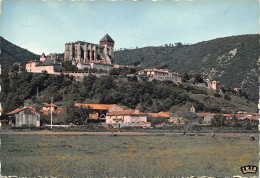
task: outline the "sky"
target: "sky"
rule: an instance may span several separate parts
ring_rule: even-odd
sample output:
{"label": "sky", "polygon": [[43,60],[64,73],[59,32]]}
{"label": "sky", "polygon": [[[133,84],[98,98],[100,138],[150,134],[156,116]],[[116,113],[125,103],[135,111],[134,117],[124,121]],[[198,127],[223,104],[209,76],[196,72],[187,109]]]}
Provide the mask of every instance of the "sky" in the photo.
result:
{"label": "sky", "polygon": [[192,44],[217,38],[236,35],[251,34],[255,34],[259,33],[259,4],[258,0],[132,0],[125,1],[121,0],[61,0],[0,0],[0,36],[13,43],[21,47],[38,54],[45,52],[45,54],[54,53],[64,53],[64,44],[68,42],[74,42],[79,40],[98,44],[100,39],[107,33],[112,37],[115,42],[115,49],[124,48],[154,46],[158,46],[166,44],[179,42]]}

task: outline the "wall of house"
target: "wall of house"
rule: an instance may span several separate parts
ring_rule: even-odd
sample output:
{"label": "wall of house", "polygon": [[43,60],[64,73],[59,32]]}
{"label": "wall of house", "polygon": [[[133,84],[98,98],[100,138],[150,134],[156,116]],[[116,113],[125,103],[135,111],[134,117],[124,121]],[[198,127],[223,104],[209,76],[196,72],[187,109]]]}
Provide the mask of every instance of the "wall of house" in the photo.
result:
{"label": "wall of house", "polygon": [[43,107],[42,110],[51,111],[55,111],[55,107],[53,105],[52,107],[48,106],[49,107]]}
{"label": "wall of house", "polygon": [[90,67],[91,69],[90,64],[78,63],[77,66],[77,68],[81,70],[86,68],[90,69]]}
{"label": "wall of house", "polygon": [[40,64],[37,62],[30,62],[26,64],[26,68],[27,72],[40,73],[42,73],[42,71],[46,71],[50,74],[54,74],[55,72],[60,70],[61,69],[61,65],[60,64],[50,65],[45,65],[47,66],[42,65],[42,66],[37,64]]}
{"label": "wall of house", "polygon": [[37,113],[31,110],[24,110],[16,114],[15,115],[15,125],[16,127],[20,127],[24,125],[30,126],[31,125],[38,127],[40,127],[40,114]]}
{"label": "wall of house", "polygon": [[209,114],[205,116],[203,122],[205,124],[211,124],[211,122],[214,116],[210,114]]}
{"label": "wall of house", "polygon": [[109,71],[113,69],[113,65],[98,63],[90,63],[91,68],[95,68],[99,70],[101,69],[104,70]]}
{"label": "wall of house", "polygon": [[[143,122],[147,122],[147,116],[145,115],[124,115],[120,116],[106,116],[106,123],[132,123]],[[116,121],[119,120],[118,122]]]}

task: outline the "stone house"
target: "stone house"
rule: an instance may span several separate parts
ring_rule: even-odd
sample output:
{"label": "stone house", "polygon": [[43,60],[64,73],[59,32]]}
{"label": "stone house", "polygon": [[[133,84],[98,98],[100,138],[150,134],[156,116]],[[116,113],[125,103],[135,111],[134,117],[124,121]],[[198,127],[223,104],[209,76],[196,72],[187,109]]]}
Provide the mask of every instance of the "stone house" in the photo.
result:
{"label": "stone house", "polygon": [[211,79],[206,79],[205,83],[206,82],[207,83],[207,87],[210,89],[212,89],[216,91],[218,89],[217,85],[217,81],[209,80]]}
{"label": "stone house", "polygon": [[56,72],[60,71],[62,66],[61,63],[50,63],[42,62],[35,60],[37,61],[30,61],[26,64],[26,68],[27,72],[40,73],[44,72],[42,71],[46,71],[50,74],[54,74]]}
{"label": "stone house", "polygon": [[209,113],[196,113],[202,120],[202,124],[206,124],[210,125],[212,121],[212,120],[214,117],[214,115],[208,112]]}
{"label": "stone house", "polygon": [[90,69],[91,67],[90,63],[86,62],[81,62],[83,63],[79,63],[77,64],[77,68],[81,70],[86,69]]}
{"label": "stone house", "polygon": [[107,114],[106,119],[106,124],[110,124],[115,126],[119,128],[129,126],[133,126],[131,127],[137,126],[146,127],[150,127],[150,123],[147,122],[147,114],[143,113],[136,109],[137,110],[128,110],[114,111],[110,113]]}
{"label": "stone house", "polygon": [[177,82],[181,82],[182,76],[181,74],[174,72],[170,73],[173,74],[171,76],[173,81]]}
{"label": "stone house", "polygon": [[94,69],[94,68],[98,70],[102,70],[109,71],[113,69],[113,65],[109,63],[103,62],[93,61],[91,62],[90,63],[90,68],[93,69]]}
{"label": "stone house", "polygon": [[43,106],[43,108],[39,111],[45,115],[47,115],[51,114],[51,110],[53,113],[58,113],[62,111],[62,108],[54,104],[50,105],[52,104],[45,103]]}
{"label": "stone house", "polygon": [[173,122],[171,123],[178,125],[183,125],[188,123],[192,125],[196,125],[200,124],[200,119],[198,115],[192,112],[186,111],[178,111],[175,113],[171,114],[169,122]]}
{"label": "stone house", "polygon": [[154,80],[154,79],[163,81],[165,80],[169,80],[179,82],[181,82],[181,75],[177,73],[173,72],[171,72],[167,69],[143,69],[145,70],[138,71],[138,75],[140,76],[144,76],[148,77],[149,82],[150,81]]}
{"label": "stone house", "polygon": [[6,114],[10,116],[9,122],[11,125],[13,120],[15,122],[13,123],[15,127],[20,127],[25,125],[28,126],[33,126],[40,127],[40,113],[36,111],[34,107],[30,106],[26,106],[26,107],[15,109],[15,110],[8,113]]}
{"label": "stone house", "polygon": [[105,122],[107,114],[115,111],[119,111],[124,109],[123,107],[115,104],[89,104],[79,103],[75,103],[75,107],[76,106],[88,109],[89,108],[92,112],[89,117],[88,122]]}

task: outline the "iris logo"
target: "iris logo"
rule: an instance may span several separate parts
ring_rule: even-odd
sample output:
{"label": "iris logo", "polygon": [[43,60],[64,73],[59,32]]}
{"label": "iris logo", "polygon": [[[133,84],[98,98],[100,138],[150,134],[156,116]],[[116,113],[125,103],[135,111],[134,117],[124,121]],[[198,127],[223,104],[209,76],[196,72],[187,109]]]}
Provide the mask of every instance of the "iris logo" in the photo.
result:
{"label": "iris logo", "polygon": [[258,169],[258,167],[253,165],[249,165],[241,167],[241,170],[243,174],[251,173],[256,174]]}

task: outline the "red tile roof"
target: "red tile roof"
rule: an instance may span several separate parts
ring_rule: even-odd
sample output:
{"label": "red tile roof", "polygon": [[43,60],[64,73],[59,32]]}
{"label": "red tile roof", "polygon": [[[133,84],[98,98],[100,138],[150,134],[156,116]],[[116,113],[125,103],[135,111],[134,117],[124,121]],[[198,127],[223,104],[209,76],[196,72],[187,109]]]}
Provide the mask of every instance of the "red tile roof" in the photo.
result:
{"label": "red tile roof", "polygon": [[230,117],[236,116],[237,117],[244,117],[246,115],[244,114],[222,114],[223,116]]}
{"label": "red tile roof", "polygon": [[40,114],[40,113],[36,111],[36,109],[32,106],[25,106],[27,107],[19,108],[18,108],[6,114],[8,115],[12,115],[20,112],[26,109],[28,109],[32,110],[37,113]]}
{"label": "red tile roof", "polygon": [[158,113],[146,113],[150,116],[156,118],[160,117],[164,117],[169,118],[170,117],[169,112],[160,112]]}
{"label": "red tile roof", "polygon": [[106,114],[109,116],[115,116],[130,115],[145,115],[147,114],[138,111],[137,113],[136,110],[122,110],[120,111],[116,111]]}
{"label": "red tile roof", "polygon": [[52,106],[50,105],[52,104],[48,104],[48,103],[42,106],[44,107],[59,107],[57,105],[53,104],[52,105]]}
{"label": "red tile roof", "polygon": [[252,113],[252,115],[257,115],[255,116],[260,115],[259,113]]}
{"label": "red tile roof", "polygon": [[249,120],[259,120],[259,116],[251,116],[253,117],[248,117]]}
{"label": "red tile roof", "polygon": [[75,106],[86,108],[90,107],[91,109],[96,110],[107,110],[116,104],[89,104],[79,103],[75,103]]}
{"label": "red tile roof", "polygon": [[209,112],[207,113],[195,113],[200,117],[204,117],[209,114],[211,114]]}

